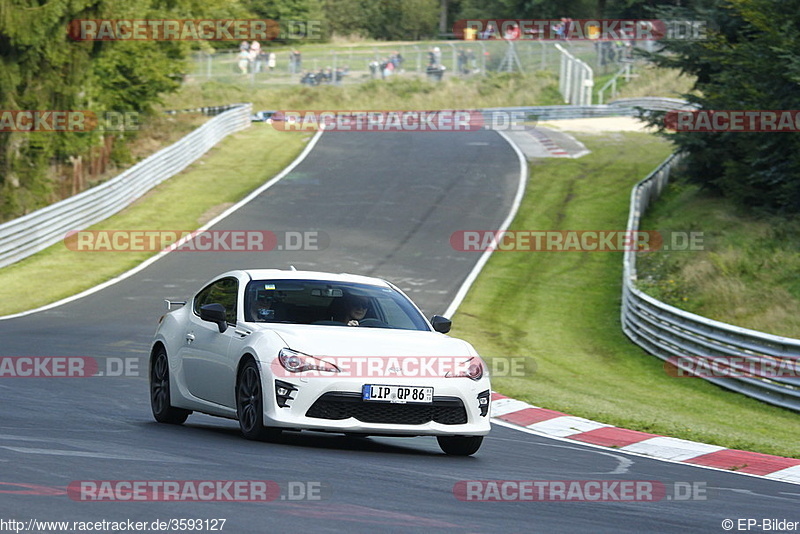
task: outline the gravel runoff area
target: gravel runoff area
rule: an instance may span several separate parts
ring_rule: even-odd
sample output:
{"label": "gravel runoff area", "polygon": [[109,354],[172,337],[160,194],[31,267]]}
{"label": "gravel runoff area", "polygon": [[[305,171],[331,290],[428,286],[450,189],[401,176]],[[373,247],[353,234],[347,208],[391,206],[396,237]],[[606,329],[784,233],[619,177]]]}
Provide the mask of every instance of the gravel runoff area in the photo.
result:
{"label": "gravel runoff area", "polygon": [[550,127],[558,130],[574,132],[589,133],[614,132],[625,131],[652,132],[657,130],[651,127],[647,127],[645,123],[633,117],[603,117],[601,118],[569,119],[546,121],[538,123],[538,126]]}

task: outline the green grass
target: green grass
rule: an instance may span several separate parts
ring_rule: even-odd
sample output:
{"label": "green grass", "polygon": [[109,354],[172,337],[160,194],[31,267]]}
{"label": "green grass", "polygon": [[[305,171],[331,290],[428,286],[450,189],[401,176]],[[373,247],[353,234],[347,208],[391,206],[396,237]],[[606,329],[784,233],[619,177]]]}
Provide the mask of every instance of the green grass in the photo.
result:
{"label": "green grass", "polygon": [[682,73],[676,69],[669,69],[659,68],[652,65],[645,65],[634,69],[634,76],[628,84],[624,82],[619,87],[619,93],[616,98],[629,98],[647,96],[655,96],[675,98],[680,98],[684,94],[696,93],[692,88],[695,81],[693,77]]}
{"label": "green grass", "polygon": [[[543,76],[537,79],[516,75],[500,74],[468,80],[455,79],[439,84],[421,80],[399,79],[388,82],[377,81],[349,87],[283,88],[263,88],[254,91],[246,87],[214,82],[184,85],[179,93],[166,97],[164,109],[181,109],[212,104],[253,101],[255,109],[455,109],[482,106],[500,106],[504,103],[551,103],[559,99],[554,79]],[[228,138],[184,172],[160,185],[121,213],[89,229],[94,230],[194,230],[279,172],[299,153],[308,134],[278,132],[264,125],[259,124]],[[51,303],[102,283],[138,265],[154,253],[116,252],[74,252],[59,243],[40,253],[0,270],[0,315],[15,313]],[[58,280],[48,291],[30,295],[25,293],[26,281],[32,278]],[[168,131],[173,120],[158,118],[154,124],[162,124]],[[141,143],[150,142],[154,147],[165,140],[150,136]]]}
{"label": "green grass", "polygon": [[252,88],[244,79],[239,83],[227,83],[219,81],[185,84],[179,92],[165,98],[164,109],[179,109],[189,107],[188,102],[195,106],[235,102],[253,102],[255,110],[265,109],[368,110],[401,109],[470,109],[486,107],[549,105],[563,103],[558,91],[557,75],[551,73],[521,74],[496,73],[483,77],[460,78],[450,77],[438,83],[422,79],[397,77],[389,80],[372,80],[359,84],[337,86],[329,85],[310,87],[298,84],[291,86],[258,85]]}
{"label": "green grass", "polygon": [[[800,457],[796,438],[800,431],[797,415],[718,388],[701,380],[670,378],[659,360],[642,352],[622,334],[619,322],[621,253],[498,252],[492,258],[458,313],[453,334],[470,340],[484,355],[525,356],[536,363],[537,372],[523,377],[494,377],[493,386],[503,393],[542,406],[624,427],[761,452]],[[549,160],[532,165],[527,194],[512,228],[531,230],[561,229],[594,230],[625,229],[630,188],[671,152],[666,142],[654,136],[634,133],[579,137],[593,153],[578,160]],[[195,229],[279,172],[297,155],[309,135],[277,132],[260,124],[230,137],[193,166],[152,191],[134,205],[92,229]],[[255,89],[215,83],[189,85],[167,101],[166,106],[180,108],[252,100],[258,109],[429,109],[558,103],[552,79],[533,86],[527,77],[500,75],[469,83],[457,79],[436,85],[417,80],[368,83],[352,88]],[[61,244],[0,271],[0,315],[34,308],[90,288],[139,264],[151,253],[71,252]],[[59,280],[50,293],[29,294],[26,290],[30,279]]]}
{"label": "green grass", "polygon": [[[116,215],[90,228],[94,230],[194,230],[242,198],[285,168],[301,151],[309,134],[280,132],[261,124],[256,124],[247,130],[231,135],[186,170],[156,187],[132,205]],[[0,270],[0,315],[15,313],[41,306],[75,294],[112,278],[134,267],[156,253],[150,252],[80,252],[68,250],[62,241],[43,251]],[[47,285],[48,291],[27,291],[31,279],[57,281]]]}
{"label": "green grass", "polygon": [[[453,335],[469,340],[490,361],[492,356],[525,357],[535,362],[536,372],[520,377],[493,377],[493,388],[502,393],[537,405],[627,428],[771,454],[799,457],[800,419],[792,413],[719,388],[699,379],[668,377],[660,360],[636,347],[622,333],[619,322],[622,266],[621,252],[495,252],[455,316]],[[532,164],[525,198],[511,228],[522,230],[623,230],[626,225],[630,188],[669,154],[670,146],[656,136],[634,133],[579,137],[593,153],[577,160],[556,159]]]}
{"label": "green grass", "polygon": [[800,256],[800,219],[789,220],[776,217],[763,217],[737,209],[730,201],[701,190],[697,186],[674,182],[644,219],[642,228],[661,231],[667,236],[670,231],[702,233],[702,250],[686,251],[657,251],[642,254],[637,262],[640,289],[672,305],[710,318],[744,327],[789,337],[800,338]]}

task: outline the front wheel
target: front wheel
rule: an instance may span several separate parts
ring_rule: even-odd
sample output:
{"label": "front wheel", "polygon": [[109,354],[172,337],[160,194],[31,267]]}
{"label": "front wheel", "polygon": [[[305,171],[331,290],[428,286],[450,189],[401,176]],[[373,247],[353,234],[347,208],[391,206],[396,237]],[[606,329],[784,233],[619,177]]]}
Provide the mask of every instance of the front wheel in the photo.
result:
{"label": "front wheel", "polygon": [[281,434],[281,429],[268,428],[263,425],[263,391],[258,367],[254,360],[249,360],[241,369],[238,376],[236,396],[237,402],[237,416],[242,434],[246,438],[252,440],[264,440],[276,438]]}
{"label": "front wheel", "polygon": [[437,440],[442,451],[449,455],[468,456],[477,452],[482,444],[483,436],[437,436]]}
{"label": "front wheel", "polygon": [[170,403],[170,387],[169,364],[166,352],[163,348],[160,348],[153,358],[150,373],[150,396],[152,413],[157,422],[171,424],[182,424],[192,412],[188,410],[172,407]]}

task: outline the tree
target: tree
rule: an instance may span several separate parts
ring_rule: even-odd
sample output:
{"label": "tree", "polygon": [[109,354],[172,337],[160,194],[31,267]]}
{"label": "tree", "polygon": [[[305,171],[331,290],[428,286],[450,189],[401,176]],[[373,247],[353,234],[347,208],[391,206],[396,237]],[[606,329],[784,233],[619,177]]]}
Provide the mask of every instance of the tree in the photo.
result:
{"label": "tree", "polygon": [[[800,37],[797,30],[800,26],[800,0],[720,0],[695,4],[691,10],[674,8],[660,11],[662,18],[706,21],[709,29],[707,39],[692,41],[666,41],[663,52],[652,58],[661,66],[679,69],[698,78],[695,87],[700,96],[684,96],[707,110],[800,110]],[[800,214],[800,133],[677,132],[669,135],[679,149],[688,155],[688,171],[690,179],[727,196],[743,206],[787,214]]]}
{"label": "tree", "polygon": [[[5,0],[0,3],[0,110],[89,110],[101,117],[108,111],[149,113],[161,94],[178,88],[185,67],[184,59],[192,44],[188,42],[118,41],[74,41],[69,38],[67,28],[71,21],[82,19],[175,19],[204,17],[207,10],[216,10],[218,18],[224,18],[223,6],[229,4],[241,12],[240,4],[223,0],[57,0]],[[86,155],[102,138],[102,132],[93,131],[84,133],[54,132],[0,132],[0,219],[18,216],[43,206],[54,200],[57,165],[73,156]]]}

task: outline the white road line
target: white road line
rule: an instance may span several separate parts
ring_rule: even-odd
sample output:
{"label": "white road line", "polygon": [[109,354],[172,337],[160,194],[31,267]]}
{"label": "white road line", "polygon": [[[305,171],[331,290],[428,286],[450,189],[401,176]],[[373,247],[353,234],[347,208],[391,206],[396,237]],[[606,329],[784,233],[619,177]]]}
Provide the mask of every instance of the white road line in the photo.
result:
{"label": "white road line", "polygon": [[[145,269],[171,252],[173,250],[165,250],[147,260],[130,270],[112,279],[77,294],[47,305],[30,310],[0,317],[0,321],[21,317],[51,309],[80,299],[102,290],[124,280]],[[206,230],[227,217],[251,201],[260,194],[274,185],[287,175],[304,160],[319,140],[323,132],[321,129],[311,140],[300,155],[287,167],[280,173],[224,212],[207,223],[196,231],[196,234]]]}
{"label": "white road line", "polygon": [[[620,448],[621,449],[613,449],[614,453],[629,455],[644,458],[661,462],[666,462],[689,467],[716,471],[778,482],[783,482],[800,485],[800,477],[797,479],[780,479],[774,478],[770,475],[759,475],[708,466],[697,464],[692,464],[669,459],[650,456],[645,454]],[[546,438],[576,445],[609,452],[609,448],[604,446],[573,440],[567,438],[544,434],[538,431],[516,425],[496,418],[492,423],[498,425],[514,430],[535,435]]]}
{"label": "white road line", "polygon": [[[501,232],[506,230],[513,220],[521,204],[527,184],[528,174],[528,166],[527,161],[524,155],[517,145],[503,131],[497,131],[506,141],[510,145],[517,155],[520,167],[520,175],[517,190],[510,212],[497,231]],[[451,318],[453,316],[490,257],[493,251],[491,248],[483,252],[483,253],[456,294],[453,300],[444,313],[444,316]]]}

